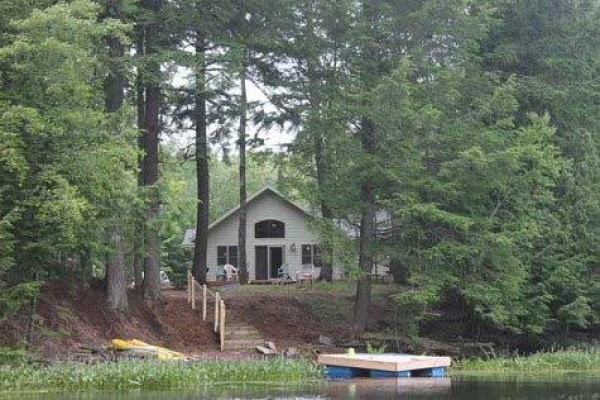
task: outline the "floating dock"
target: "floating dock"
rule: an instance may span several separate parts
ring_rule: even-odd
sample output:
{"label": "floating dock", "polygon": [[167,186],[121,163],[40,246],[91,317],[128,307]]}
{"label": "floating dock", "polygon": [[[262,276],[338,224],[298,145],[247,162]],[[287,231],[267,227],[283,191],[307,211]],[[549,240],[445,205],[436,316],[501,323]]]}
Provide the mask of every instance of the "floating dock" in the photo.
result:
{"label": "floating dock", "polygon": [[318,356],[318,363],[325,366],[325,370],[327,377],[335,379],[363,377],[379,378],[402,377],[441,377],[445,376],[447,367],[451,365],[451,357],[439,357],[419,356],[403,354],[357,354],[353,355],[339,354],[323,354]]}

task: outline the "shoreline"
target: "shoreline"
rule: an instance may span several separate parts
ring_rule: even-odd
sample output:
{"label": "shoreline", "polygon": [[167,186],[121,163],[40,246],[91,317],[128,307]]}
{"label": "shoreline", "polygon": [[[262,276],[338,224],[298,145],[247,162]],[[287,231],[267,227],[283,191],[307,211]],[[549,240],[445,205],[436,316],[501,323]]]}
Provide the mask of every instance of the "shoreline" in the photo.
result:
{"label": "shoreline", "polygon": [[[270,359],[236,360],[161,361],[137,360],[125,360],[87,364],[79,362],[55,362],[41,367],[33,363],[15,361],[0,365],[0,392],[31,392],[68,391],[81,392],[115,390],[119,391],[142,390],[188,390],[231,385],[258,386],[271,386],[312,384],[325,381],[323,368],[308,358],[291,359],[274,358]],[[600,376],[600,350],[567,350],[485,360],[475,359],[456,361],[448,371],[448,379],[501,379],[555,377],[575,375],[586,376]]]}

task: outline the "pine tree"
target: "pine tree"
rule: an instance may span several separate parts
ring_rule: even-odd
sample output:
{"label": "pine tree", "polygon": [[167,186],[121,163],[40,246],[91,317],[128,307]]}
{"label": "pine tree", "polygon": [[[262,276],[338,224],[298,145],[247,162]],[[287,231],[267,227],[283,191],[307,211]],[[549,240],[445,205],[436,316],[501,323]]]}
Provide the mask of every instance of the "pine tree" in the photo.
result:
{"label": "pine tree", "polygon": [[[122,222],[116,222],[110,229],[112,253],[106,265],[106,292],[108,308],[115,311],[126,312],[130,309],[127,295],[127,288],[125,258],[124,227]],[[121,38],[114,36],[108,36],[107,40],[109,56],[112,62],[105,84],[105,108],[107,113],[112,114],[118,113],[124,105],[125,87],[124,67],[122,66],[125,51]],[[106,5],[106,17],[116,19],[123,18],[122,2],[118,0],[109,0]],[[116,208],[115,213],[118,219],[124,217]],[[114,117],[109,114],[109,118]]]}
{"label": "pine tree", "polygon": [[144,45],[145,55],[148,59],[145,65],[144,75],[145,91],[143,135],[144,152],[143,165],[143,182],[148,195],[147,206],[144,217],[146,222],[144,233],[145,244],[144,249],[144,297],[154,303],[162,299],[160,276],[160,250],[158,216],[160,203],[158,183],[159,179],[159,157],[161,88],[162,74],[159,59],[161,48],[161,11],[163,7],[163,0],[144,0],[139,4],[145,13],[146,20],[144,22],[145,41]]}
{"label": "pine tree", "polygon": [[59,4],[31,12],[25,19],[13,22],[11,27],[13,35],[3,47],[0,62],[4,71],[11,72],[2,78],[1,89],[6,101],[1,105],[0,122],[4,145],[15,146],[11,158],[16,156],[22,168],[17,176],[14,161],[2,167],[1,190],[10,188],[11,196],[3,196],[0,214],[4,218],[10,214],[10,234],[14,268],[10,268],[6,275],[11,286],[33,287],[58,275],[69,274],[82,279],[82,273],[77,264],[78,255],[87,250],[93,250],[93,257],[104,258],[110,245],[106,243],[107,232],[111,232],[115,221],[114,214],[128,214],[123,204],[129,204],[130,162],[135,153],[129,144],[128,128],[112,121],[102,106],[106,88],[101,83],[106,66],[102,60],[107,37],[123,37],[124,27],[115,20],[98,19],[100,7],[88,1],[79,1],[68,4]]}

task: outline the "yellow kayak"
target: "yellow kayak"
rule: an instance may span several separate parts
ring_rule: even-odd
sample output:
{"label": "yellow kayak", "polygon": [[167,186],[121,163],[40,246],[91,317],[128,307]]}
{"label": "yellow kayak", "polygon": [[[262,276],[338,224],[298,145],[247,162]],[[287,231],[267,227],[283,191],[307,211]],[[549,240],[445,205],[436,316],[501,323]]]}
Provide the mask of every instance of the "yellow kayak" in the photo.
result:
{"label": "yellow kayak", "polygon": [[130,351],[147,355],[154,356],[159,360],[182,360],[186,357],[181,353],[170,350],[162,347],[151,345],[136,339],[127,340],[119,339],[113,339],[111,342],[113,348],[117,350]]}

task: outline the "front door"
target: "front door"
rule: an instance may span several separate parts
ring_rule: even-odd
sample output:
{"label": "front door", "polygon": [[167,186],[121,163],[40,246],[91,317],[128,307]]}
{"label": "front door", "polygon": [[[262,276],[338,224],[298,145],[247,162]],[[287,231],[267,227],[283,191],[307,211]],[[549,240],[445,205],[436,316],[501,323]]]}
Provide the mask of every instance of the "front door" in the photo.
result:
{"label": "front door", "polygon": [[256,280],[267,280],[268,278],[269,263],[268,260],[268,246],[255,246],[255,260]]}
{"label": "front door", "polygon": [[270,278],[278,278],[278,269],[282,266],[283,262],[283,247],[269,247],[270,259],[269,263],[270,269]]}

